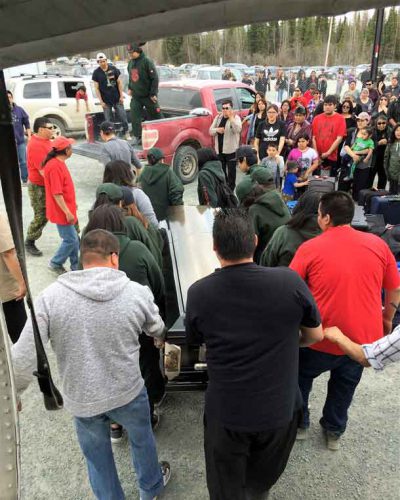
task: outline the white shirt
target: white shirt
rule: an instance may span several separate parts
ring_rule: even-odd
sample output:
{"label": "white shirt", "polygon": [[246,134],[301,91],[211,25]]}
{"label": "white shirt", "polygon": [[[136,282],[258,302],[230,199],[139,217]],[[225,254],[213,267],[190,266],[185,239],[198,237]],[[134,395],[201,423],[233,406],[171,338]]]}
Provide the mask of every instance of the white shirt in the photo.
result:
{"label": "white shirt", "polygon": [[375,370],[383,370],[386,365],[400,360],[400,325],[395,328],[393,332],[370,344],[366,344],[362,345],[363,350],[367,360]]}

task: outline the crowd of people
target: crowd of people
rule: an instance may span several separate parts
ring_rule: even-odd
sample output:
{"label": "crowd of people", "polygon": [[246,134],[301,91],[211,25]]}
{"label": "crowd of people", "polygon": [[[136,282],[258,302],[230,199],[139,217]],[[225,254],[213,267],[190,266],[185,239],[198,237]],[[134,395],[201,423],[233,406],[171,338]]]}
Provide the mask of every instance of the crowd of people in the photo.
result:
{"label": "crowd of people", "polygon": [[[400,178],[400,87],[395,77],[387,89],[366,80],[360,94],[352,81],[341,96],[327,94],[316,75],[299,75],[291,98],[285,101],[284,73],[276,82],[280,105],[267,102],[260,89],[248,115],[242,120],[229,99],[224,101],[209,130],[212,146],[198,149],[198,204],[221,208],[215,214],[212,244],[222,268],[192,285],[188,291],[185,320],[188,344],[206,344],[209,381],[205,402],[204,437],[207,484],[211,500],[264,499],[285,468],[295,441],[309,438],[310,416],[308,401],[314,379],[330,371],[327,395],[320,423],[329,450],[337,450],[347,425],[349,408],[365,365],[379,369],[400,358],[400,332],[391,328],[400,300],[400,279],[394,256],[382,238],[350,228],[359,191],[374,184],[377,175],[379,189],[389,181],[391,193],[398,193]],[[168,217],[168,207],[183,205],[184,187],[158,147],[150,148],[144,169],[130,144],[117,137],[111,113],[101,125],[104,163],[103,181],[97,188],[86,228],[79,228],[75,187],[66,162],[71,156],[73,140],[61,136],[52,141],[52,126],[46,118],[36,118],[31,135],[28,117],[21,113],[9,93],[17,146],[20,134],[29,131],[25,171],[20,156],[21,182],[26,182],[34,216],[28,228],[24,247],[35,259],[43,255],[36,245],[48,221],[56,225],[61,242],[47,266],[59,277],[39,295],[34,305],[43,342],[50,341],[57,358],[66,409],[73,415],[79,444],[86,460],[92,490],[98,499],[124,499],[110,446],[128,434],[141,500],[156,499],[170,479],[170,463],[158,460],[154,434],[160,419],[157,408],[165,396],[165,380],[161,371],[159,349],[164,347],[166,311],[164,269],[165,234],[158,223]],[[6,218],[0,214],[0,294],[13,347],[12,354],[17,386],[21,391],[30,383],[36,365],[32,326],[24,307],[25,286]],[[103,84],[117,96],[119,76],[99,57],[98,91],[105,109],[121,113],[121,100],[104,99]],[[132,112],[138,117],[133,133],[138,135],[141,109],[158,114],[156,86],[149,97],[133,86]],[[130,74],[134,83],[144,82],[136,75],[153,70],[138,44],[131,48]],[[339,190],[324,194],[310,187],[314,176],[338,178]],[[237,166],[243,175],[236,183]],[[292,213],[289,208],[292,201],[298,201]]]}

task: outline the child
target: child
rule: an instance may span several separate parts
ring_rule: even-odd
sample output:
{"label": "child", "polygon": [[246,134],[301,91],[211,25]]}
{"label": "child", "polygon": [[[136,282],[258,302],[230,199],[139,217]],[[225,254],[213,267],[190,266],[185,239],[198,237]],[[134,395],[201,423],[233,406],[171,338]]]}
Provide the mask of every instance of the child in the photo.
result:
{"label": "child", "polygon": [[284,171],[284,162],[283,157],[278,154],[278,147],[274,144],[269,144],[267,150],[267,156],[262,159],[261,164],[263,166],[270,167],[273,173],[275,181],[276,188],[279,190],[281,188]]}
{"label": "child", "polygon": [[79,112],[79,103],[82,98],[85,101],[86,109],[87,112],[91,112],[90,111],[88,103],[88,96],[86,92],[86,87],[82,85],[77,90],[76,95],[75,93],[76,105],[76,112]]}
{"label": "child", "polygon": [[[370,159],[372,155],[374,148],[374,142],[371,137],[372,133],[371,129],[365,128],[359,131],[352,147],[352,151],[357,153],[357,155],[362,157],[360,161],[367,163]],[[344,181],[352,180],[354,176],[354,172],[358,162],[353,161],[351,166],[349,175],[344,178]]]}
{"label": "child", "polygon": [[390,142],[386,148],[384,159],[384,166],[389,182],[389,188],[390,194],[399,194],[400,165],[400,124],[398,123],[394,128],[391,135]]}
{"label": "child", "polygon": [[291,150],[288,156],[288,161],[294,161],[298,164],[299,168],[298,176],[300,180],[306,180],[312,172],[318,168],[318,161],[319,159],[318,154],[313,148],[309,147],[310,138],[308,134],[302,132],[297,139],[296,147]]}
{"label": "child", "polygon": [[300,187],[307,186],[309,182],[308,180],[300,182],[298,180],[297,174],[299,170],[298,164],[294,161],[288,161],[286,167],[287,172],[284,185],[282,192],[282,196],[285,202],[295,199],[296,189]]}

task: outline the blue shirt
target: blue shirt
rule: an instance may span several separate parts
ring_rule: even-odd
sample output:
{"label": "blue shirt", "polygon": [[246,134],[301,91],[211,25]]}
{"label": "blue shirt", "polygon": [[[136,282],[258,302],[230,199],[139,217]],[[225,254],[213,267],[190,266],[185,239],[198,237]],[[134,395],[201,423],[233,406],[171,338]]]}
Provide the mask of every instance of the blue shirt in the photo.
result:
{"label": "blue shirt", "polygon": [[296,189],[294,185],[298,180],[296,174],[292,173],[288,173],[285,180],[284,186],[282,192],[287,195],[294,196]]}
{"label": "blue shirt", "polygon": [[30,129],[29,117],[28,116],[24,109],[14,104],[13,104],[11,108],[11,112],[15,139],[17,144],[23,144],[25,141],[24,129]]}

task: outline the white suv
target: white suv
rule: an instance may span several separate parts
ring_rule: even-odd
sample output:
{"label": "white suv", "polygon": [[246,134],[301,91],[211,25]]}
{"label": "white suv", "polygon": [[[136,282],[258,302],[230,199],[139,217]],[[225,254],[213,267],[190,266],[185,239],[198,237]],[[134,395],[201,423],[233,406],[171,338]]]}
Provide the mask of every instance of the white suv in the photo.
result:
{"label": "white suv", "polygon": [[28,113],[32,126],[35,119],[39,117],[46,117],[54,126],[54,136],[85,132],[85,122],[86,106],[84,101],[80,99],[79,112],[76,111],[76,104],[75,95],[78,88],[83,85],[86,87],[90,112],[98,112],[103,110],[96,96],[91,77],[76,77],[53,75],[37,75],[33,76],[20,76],[10,78],[7,82],[7,89],[13,93],[15,103],[20,106]]}

